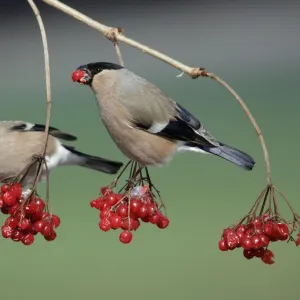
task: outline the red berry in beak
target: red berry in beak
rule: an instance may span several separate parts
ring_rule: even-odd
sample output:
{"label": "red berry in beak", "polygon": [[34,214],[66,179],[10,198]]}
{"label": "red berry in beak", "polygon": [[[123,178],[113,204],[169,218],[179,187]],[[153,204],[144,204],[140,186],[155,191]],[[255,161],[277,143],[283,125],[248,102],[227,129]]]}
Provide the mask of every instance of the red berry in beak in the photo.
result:
{"label": "red berry in beak", "polygon": [[81,80],[85,75],[85,73],[81,70],[77,70],[73,72],[72,75],[72,80],[75,82],[77,82]]}

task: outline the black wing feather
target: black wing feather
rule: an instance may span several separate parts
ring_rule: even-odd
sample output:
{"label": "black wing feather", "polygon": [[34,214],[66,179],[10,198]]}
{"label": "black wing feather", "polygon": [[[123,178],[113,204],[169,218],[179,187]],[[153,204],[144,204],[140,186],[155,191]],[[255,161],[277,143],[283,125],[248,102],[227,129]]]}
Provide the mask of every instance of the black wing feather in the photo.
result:
{"label": "black wing feather", "polygon": [[200,129],[201,125],[200,121],[188,111],[178,103],[176,103],[176,110],[179,115],[179,117],[191,127],[195,130],[196,130]]}
{"label": "black wing feather", "polygon": [[[188,142],[195,141],[200,142],[201,139],[201,144],[206,145],[211,145],[208,141],[200,136],[183,120],[179,118],[174,119],[176,120],[170,120],[168,124],[164,129],[159,132],[153,134],[166,138],[174,140]],[[147,131],[150,127],[151,126],[146,126],[142,124],[134,124],[139,128]]]}
{"label": "black wing feather", "polygon": [[[57,138],[68,141],[73,141],[77,140],[77,137],[73,135],[63,132],[56,128],[51,126],[49,126],[49,134]],[[32,128],[28,129],[28,125],[25,123],[21,124],[19,124],[11,127],[10,130],[15,131],[23,131],[40,132],[45,131],[45,125],[39,124],[35,124]]]}

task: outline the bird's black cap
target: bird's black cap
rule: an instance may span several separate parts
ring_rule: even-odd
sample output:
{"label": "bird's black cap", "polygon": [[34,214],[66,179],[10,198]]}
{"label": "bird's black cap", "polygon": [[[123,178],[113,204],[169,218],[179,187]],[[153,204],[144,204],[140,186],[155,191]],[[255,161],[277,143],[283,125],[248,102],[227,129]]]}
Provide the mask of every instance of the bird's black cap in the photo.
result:
{"label": "bird's black cap", "polygon": [[[92,62],[94,63],[90,63],[83,65],[79,66],[76,70],[81,70],[81,71],[85,72],[86,75],[85,80],[85,84],[91,84],[94,76],[100,73],[104,70],[119,70],[125,68],[122,66],[114,63],[106,62]],[[77,78],[76,75],[75,75],[75,79]],[[75,71],[73,74],[76,74]],[[78,81],[77,80],[73,80],[76,81]]]}

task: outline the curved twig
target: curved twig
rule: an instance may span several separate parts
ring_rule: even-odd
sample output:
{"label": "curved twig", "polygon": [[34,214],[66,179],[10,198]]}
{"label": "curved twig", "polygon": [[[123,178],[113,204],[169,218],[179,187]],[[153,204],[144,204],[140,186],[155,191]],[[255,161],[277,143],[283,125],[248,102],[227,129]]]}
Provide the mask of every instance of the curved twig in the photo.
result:
{"label": "curved twig", "polygon": [[257,134],[261,144],[265,162],[266,170],[266,174],[268,185],[271,185],[271,174],[269,158],[267,147],[261,130],[246,104],[245,103],[230,85],[225,82],[224,80],[212,73],[207,73],[207,77],[214,79],[216,81],[227,89],[234,97],[240,105],[250,120]]}
{"label": "curved twig", "polygon": [[[192,78],[204,77],[208,77],[213,79],[226,88],[235,98],[242,107],[249,119],[258,135],[262,147],[266,168],[266,174],[268,185],[272,184],[269,158],[267,148],[261,131],[255,119],[246,105],[239,95],[222,79],[212,73],[208,73],[202,68],[197,67],[197,68],[190,67],[158,51],[129,38],[124,35],[122,29],[110,27],[100,23],[57,0],[41,0],[45,3],[71,16],[76,19],[101,32],[116,45],[116,41],[121,41],[154,57],[182,71],[187,74]],[[123,61],[118,54],[118,47],[116,49],[121,65]]]}
{"label": "curved twig", "polygon": [[[49,130],[51,114],[51,106],[52,102],[51,97],[51,91],[50,70],[49,55],[47,39],[45,28],[39,11],[33,0],[27,0],[33,11],[36,17],[39,27],[41,34],[43,46],[44,55],[45,69],[46,91],[46,100],[47,108],[45,128],[45,142],[42,149],[41,150],[42,155],[40,156],[44,157],[46,153],[49,134]],[[38,182],[42,172],[38,172],[35,181]],[[43,162],[40,162],[40,168],[44,167],[43,166]],[[34,183],[34,186],[36,186],[36,183]],[[45,163],[46,165],[46,160]]]}

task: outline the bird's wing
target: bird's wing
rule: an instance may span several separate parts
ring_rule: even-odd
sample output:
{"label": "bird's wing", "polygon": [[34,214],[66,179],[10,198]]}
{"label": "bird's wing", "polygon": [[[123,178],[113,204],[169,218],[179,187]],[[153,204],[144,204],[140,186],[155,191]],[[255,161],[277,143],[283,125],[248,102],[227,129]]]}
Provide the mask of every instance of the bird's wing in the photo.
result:
{"label": "bird's wing", "polygon": [[131,116],[132,125],[149,132],[169,139],[181,141],[192,142],[208,146],[218,146],[219,144],[216,140],[202,125],[199,120],[179,104],[175,102],[165,94],[155,85],[140,77],[135,75],[136,76],[128,76],[122,79],[119,94],[119,99]]}
{"label": "bird's wing", "polygon": [[[10,126],[6,128],[8,131],[29,132],[41,132],[45,131],[45,126],[46,125],[29,123],[30,122],[17,121],[19,122],[11,122]],[[54,127],[50,126],[49,129],[49,134],[57,138],[67,141],[73,141],[77,140],[77,137],[68,133],[62,131]],[[9,123],[8,121],[7,124]]]}
{"label": "bird's wing", "polygon": [[[153,124],[148,128],[142,124],[136,124],[141,128],[157,135],[167,138],[180,141],[196,143],[205,146],[219,146],[218,142],[203,126],[200,121],[179,104],[175,103],[175,107],[176,113],[170,117],[164,126],[160,126]],[[156,131],[152,130],[154,129],[159,129]]]}

